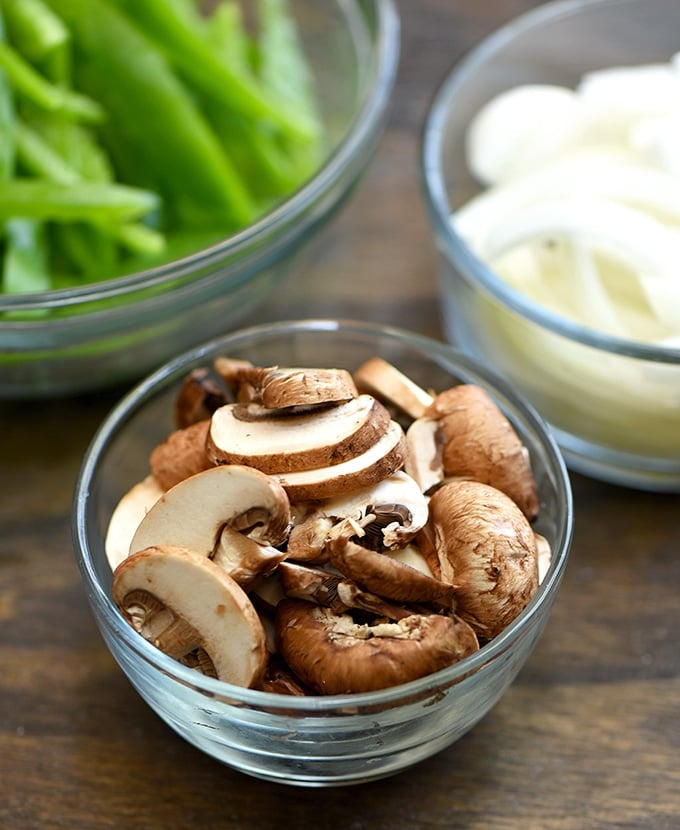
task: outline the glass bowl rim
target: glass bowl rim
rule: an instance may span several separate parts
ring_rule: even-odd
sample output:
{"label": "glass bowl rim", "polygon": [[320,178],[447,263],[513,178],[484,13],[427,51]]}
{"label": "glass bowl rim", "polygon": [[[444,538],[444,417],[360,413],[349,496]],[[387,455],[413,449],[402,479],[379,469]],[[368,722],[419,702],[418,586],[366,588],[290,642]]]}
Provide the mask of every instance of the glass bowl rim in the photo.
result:
{"label": "glass bowl rim", "polygon": [[[323,164],[307,181],[251,224],[220,241],[193,253],[152,268],[98,282],[67,288],[13,295],[0,295],[0,312],[53,308],[124,296],[142,289],[151,288],[191,274],[194,270],[210,266],[226,255],[236,257],[293,223],[296,217],[303,217],[306,211],[319,197],[330,189],[373,136],[389,103],[399,63],[400,51],[400,19],[395,0],[371,0],[375,9],[375,36],[371,42],[370,64],[363,96],[343,135]],[[361,9],[362,1],[355,0],[356,11]],[[237,273],[232,281],[241,280]]]}
{"label": "glass bowl rim", "polygon": [[[159,672],[210,697],[258,710],[285,710],[289,716],[331,716],[364,707],[393,708],[415,696],[419,699],[437,695],[493,661],[521,637],[531,619],[539,614],[544,605],[550,606],[564,574],[573,536],[574,510],[570,480],[564,460],[549,428],[537,412],[492,370],[447,344],[400,328],[344,319],[339,320],[318,318],[254,325],[213,339],[174,358],[133,387],[110,411],[93,437],[83,459],[74,490],[71,524],[75,555],[90,603],[97,606],[102,619],[128,649]],[[551,567],[531,601],[503,631],[472,655],[444,669],[413,681],[373,692],[320,696],[298,697],[245,688],[207,677],[165,655],[137,634],[126,622],[97,578],[89,548],[85,517],[85,508],[90,487],[101,454],[105,451],[109,438],[125,425],[130,413],[139,409],[161,389],[176,383],[189,366],[222,348],[259,338],[299,333],[337,332],[386,338],[433,357],[439,358],[476,377],[507,399],[522,415],[536,440],[541,444],[549,463],[549,472],[554,478],[562,514]]]}
{"label": "glass bowl rim", "polygon": [[456,229],[450,218],[453,212],[444,184],[442,165],[445,125],[455,103],[456,92],[479,67],[494,58],[495,53],[518,36],[585,11],[589,13],[602,8],[629,5],[636,0],[549,0],[551,1],[521,14],[490,33],[451,67],[435,90],[427,110],[420,141],[420,166],[422,190],[427,211],[436,236],[449,262],[471,283],[481,287],[496,300],[525,319],[566,338],[602,351],[651,362],[680,364],[680,346],[660,346],[607,334],[571,320],[538,304],[504,281],[472,252]]}

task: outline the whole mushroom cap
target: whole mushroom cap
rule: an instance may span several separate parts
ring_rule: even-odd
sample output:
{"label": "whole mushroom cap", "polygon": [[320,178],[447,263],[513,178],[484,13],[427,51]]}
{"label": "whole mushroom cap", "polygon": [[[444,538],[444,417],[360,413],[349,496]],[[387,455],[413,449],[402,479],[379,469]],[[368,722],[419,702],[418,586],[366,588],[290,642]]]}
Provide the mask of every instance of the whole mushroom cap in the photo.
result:
{"label": "whole mushroom cap", "polygon": [[476,651],[479,646],[476,636],[468,624],[457,618],[436,614],[414,614],[395,622],[368,624],[356,623],[350,614],[334,614],[331,610],[300,600],[284,599],[277,608],[277,633],[282,654],[287,663],[306,685],[320,694],[340,694],[373,691],[408,682],[444,668]]}
{"label": "whole mushroom cap", "polygon": [[423,546],[433,545],[440,564],[442,577],[455,585],[456,613],[469,622],[480,637],[490,639],[502,631],[530,601],[538,587],[538,555],[535,534],[525,515],[509,497],[492,486],[475,481],[454,481],[444,485],[433,494],[430,501],[430,520],[422,537]]}
{"label": "whole mushroom cap", "polygon": [[440,393],[425,411],[425,417],[438,420],[444,473],[447,477],[470,478],[493,486],[512,498],[529,519],[533,520],[539,514],[539,501],[528,454],[513,426],[487,392],[481,387],[471,384],[461,384]]}

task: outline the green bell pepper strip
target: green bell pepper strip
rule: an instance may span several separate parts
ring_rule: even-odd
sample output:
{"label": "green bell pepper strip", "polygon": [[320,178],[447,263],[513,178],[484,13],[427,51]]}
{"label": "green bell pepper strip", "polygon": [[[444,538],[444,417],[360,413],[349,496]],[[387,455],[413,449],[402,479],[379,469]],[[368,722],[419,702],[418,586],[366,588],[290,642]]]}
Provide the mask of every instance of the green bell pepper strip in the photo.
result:
{"label": "green bell pepper strip", "polygon": [[39,61],[55,51],[66,48],[70,40],[70,33],[59,17],[41,0],[0,0],[0,7],[3,12],[10,40],[21,53],[31,61]]}
{"label": "green bell pepper strip", "polygon": [[294,138],[309,139],[317,136],[317,125],[308,119],[305,112],[291,111],[280,103],[256,77],[223,60],[210,48],[201,25],[196,24],[197,17],[183,12],[187,9],[174,0],[116,0],[145,31],[166,53],[174,65],[203,92],[221,102],[227,107],[251,118],[268,120],[285,134]]}
{"label": "green bell pepper strip", "polygon": [[123,185],[94,182],[81,182],[77,187],[35,179],[15,179],[4,183],[0,189],[0,220],[5,221],[17,217],[41,220],[69,221],[130,220],[139,218],[156,209],[158,202],[157,196],[151,192]]}
{"label": "green bell pepper strip", "polygon": [[48,0],[70,28],[77,47],[75,55],[75,76],[79,85],[104,106],[110,117],[101,128],[105,142],[122,180],[137,182],[163,196],[164,219],[168,227],[199,226],[207,221],[215,225],[217,216],[227,229],[248,224],[255,217],[255,208],[250,195],[190,93],[172,71],[160,50],[134,25],[116,5],[100,0]]}
{"label": "green bell pepper strip", "polygon": [[[15,153],[15,137],[14,133],[15,115],[15,108],[12,89],[6,73],[0,67],[0,183],[14,175],[16,154]],[[4,36],[4,20],[0,14],[0,42]]]}
{"label": "green bell pepper strip", "polygon": [[3,277],[2,286],[4,291],[11,294],[44,291],[51,288],[44,223],[21,219],[13,219],[5,223],[6,244],[3,265]]}
{"label": "green bell pepper strip", "polygon": [[5,15],[8,32],[8,39],[22,55],[34,64],[39,64],[42,71],[53,82],[69,86],[71,78],[70,49],[70,32],[61,19],[41,0],[0,0],[0,5]]}
{"label": "green bell pepper strip", "polygon": [[[45,240],[43,223],[28,219],[14,219],[4,223],[2,230],[4,239],[4,255],[2,261],[2,272],[0,278],[0,288],[7,293],[20,293],[45,290],[51,286],[47,261],[47,248]],[[17,161],[15,132],[16,116],[12,88],[5,72],[0,68],[0,180],[3,186],[13,178]],[[0,39],[4,38],[5,32],[4,16],[0,16]]]}
{"label": "green bell pepper strip", "polygon": [[[39,177],[64,185],[77,186],[86,179],[76,170],[63,160],[60,154],[34,130],[27,125],[18,121],[15,126],[15,132],[18,156],[25,168]],[[93,220],[93,224],[105,234],[119,242],[131,251],[148,255],[158,255],[164,250],[165,242],[163,235],[149,227],[138,223],[116,223]]]}
{"label": "green bell pepper strip", "polygon": [[115,182],[115,172],[109,155],[90,126],[59,116],[49,114],[39,115],[34,112],[27,118],[27,124],[40,139],[62,158],[66,164],[83,178],[105,182]]}
{"label": "green bell pepper strip", "polygon": [[[263,121],[245,117],[224,106],[213,98],[209,98],[201,103],[208,118],[223,145],[247,179],[255,196],[259,199],[263,210],[269,208],[275,199],[292,191],[301,181],[295,170],[290,157],[281,147],[279,133]],[[206,39],[221,59],[229,62],[240,71],[251,72],[257,47],[244,30],[240,6],[232,0],[223,0],[204,21]],[[300,141],[291,142],[293,151]]]}
{"label": "green bell pepper strip", "polygon": [[15,90],[29,100],[36,106],[50,112],[61,112],[88,122],[101,122],[106,114],[98,102],[85,95],[51,83],[44,77],[12,47],[5,42],[0,41],[0,66],[6,73]]}
{"label": "green bell pepper strip", "polygon": [[289,13],[286,0],[258,0],[257,73],[265,85],[287,109],[316,127],[314,134],[309,140],[292,142],[281,136],[283,151],[288,159],[292,174],[298,182],[306,179],[321,163],[321,120],[317,109],[314,82],[304,55],[297,30]]}

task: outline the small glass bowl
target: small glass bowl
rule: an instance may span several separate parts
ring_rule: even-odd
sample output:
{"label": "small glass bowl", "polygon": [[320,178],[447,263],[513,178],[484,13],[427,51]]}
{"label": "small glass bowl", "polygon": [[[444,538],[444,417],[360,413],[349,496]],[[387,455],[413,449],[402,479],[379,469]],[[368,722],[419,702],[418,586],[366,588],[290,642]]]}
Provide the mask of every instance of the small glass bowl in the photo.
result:
{"label": "small glass bowl", "polygon": [[676,0],[570,0],[545,4],[525,14],[493,33],[451,70],[434,97],[423,134],[422,165],[425,197],[439,254],[439,272],[444,324],[447,338],[464,351],[489,364],[531,402],[551,426],[571,469],[608,482],[658,491],[680,491],[680,347],[645,344],[600,333],[546,310],[504,282],[467,247],[451,220],[451,215],[480,189],[465,162],[465,133],[468,124],[482,105],[503,91],[523,83],[550,83],[575,87],[585,72],[613,66],[667,62],[678,48],[680,5]]}
{"label": "small glass bowl", "polygon": [[215,245],[180,260],[147,271],[76,288],[13,296],[0,294],[0,399],[34,398],[88,391],[141,377],[181,351],[228,330],[251,315],[279,285],[299,255],[332,218],[369,162],[385,125],[398,65],[400,42],[399,18],[393,0],[331,0],[320,14],[316,0],[291,0],[290,4],[316,84],[329,153],[323,165],[309,181],[255,223]]}
{"label": "small glass bowl", "polygon": [[[351,784],[389,776],[428,757],[460,738],[495,705],[530,655],[546,623],[564,573],[571,541],[573,516],[570,484],[561,455],[543,422],[512,389],[486,369],[442,343],[397,330],[358,323],[318,320],[253,327],[213,341],[177,358],[138,385],[114,408],[98,431],[84,459],[74,496],[73,527],[75,552],[94,617],[110,651],[141,696],[179,735],[211,756],[244,773],[282,783],[311,786]],[[379,355],[401,368],[423,386],[441,390],[459,381],[480,384],[494,397],[520,434],[529,452],[542,507],[535,529],[549,540],[553,554],[551,566],[532,601],[501,634],[467,659],[428,677],[383,691],[339,696],[299,698],[240,688],[206,677],[166,656],[138,635],[124,620],[111,599],[111,571],[104,549],[105,532],[113,510],[123,493],[148,473],[148,452],[173,428],[172,411],[174,398],[186,373],[220,355],[247,359],[259,365],[339,366],[352,370],[369,357]]]}

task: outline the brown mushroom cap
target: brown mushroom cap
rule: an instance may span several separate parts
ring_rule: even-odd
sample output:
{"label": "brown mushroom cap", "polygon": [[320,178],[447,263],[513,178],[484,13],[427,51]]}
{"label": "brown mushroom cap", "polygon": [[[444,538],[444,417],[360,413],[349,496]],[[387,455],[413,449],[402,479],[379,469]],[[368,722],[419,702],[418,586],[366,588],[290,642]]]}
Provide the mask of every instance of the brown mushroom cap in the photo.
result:
{"label": "brown mushroom cap", "polygon": [[206,450],[206,443],[210,425],[210,420],[203,420],[172,432],[150,452],[150,465],[152,473],[162,488],[167,490],[184,479],[211,466],[212,462],[208,457]]}
{"label": "brown mushroom cap", "polygon": [[493,486],[510,496],[531,521],[539,514],[539,503],[536,487],[527,452],[512,425],[486,391],[477,385],[461,384],[440,393],[424,413],[426,417],[439,421],[442,449],[442,461],[446,477],[470,478]]}
{"label": "brown mushroom cap", "polygon": [[455,584],[456,613],[470,623],[479,636],[490,639],[502,631],[530,601],[538,587],[538,558],[535,535],[525,515],[509,497],[491,486],[474,481],[454,481],[444,485],[433,494],[430,501],[430,519],[425,533],[438,554],[442,578]]}
{"label": "brown mushroom cap", "polygon": [[267,371],[262,380],[260,395],[263,405],[270,409],[314,407],[344,402],[359,395],[351,375],[347,370],[334,368],[284,368],[278,367]]}
{"label": "brown mushroom cap", "polygon": [[272,410],[302,410],[346,401],[359,395],[350,373],[346,369],[287,367],[271,366],[263,367],[254,365],[248,361],[220,357],[215,360],[216,370],[235,393],[239,401],[255,401]]}
{"label": "brown mushroom cap", "polygon": [[147,548],[131,555],[120,564],[114,573],[112,588],[114,600],[129,623],[144,637],[162,651],[177,660],[233,684],[250,687],[259,684],[266,668],[268,653],[265,633],[261,622],[247,595],[222,569],[210,560],[191,550],[169,545]]}
{"label": "brown mushroom cap", "polygon": [[414,614],[396,622],[368,624],[359,624],[348,614],[335,614],[328,609],[311,604],[303,600],[285,599],[277,607],[276,627],[281,652],[286,662],[303,683],[320,694],[340,694],[372,691],[393,686],[413,680],[444,668],[476,651],[478,644],[475,634],[467,624],[457,618],[434,614],[422,615]]}
{"label": "brown mushroom cap", "polygon": [[191,371],[185,379],[175,401],[175,422],[178,428],[182,429],[203,420],[208,420],[216,409],[230,400],[229,390],[220,382],[220,378],[207,367],[200,367]]}

